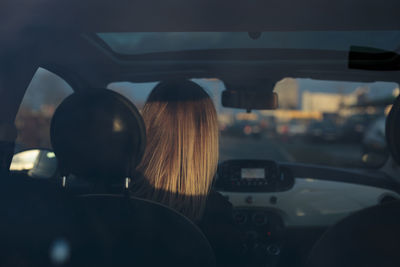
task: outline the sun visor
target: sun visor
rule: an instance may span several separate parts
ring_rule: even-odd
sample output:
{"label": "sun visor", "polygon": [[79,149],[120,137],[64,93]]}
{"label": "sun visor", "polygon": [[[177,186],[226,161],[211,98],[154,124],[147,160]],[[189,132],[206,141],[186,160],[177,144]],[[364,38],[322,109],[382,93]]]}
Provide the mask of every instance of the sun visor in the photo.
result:
{"label": "sun visor", "polygon": [[386,121],[386,137],[389,149],[395,161],[399,164],[400,164],[400,97],[399,95],[394,103]]}
{"label": "sun visor", "polygon": [[384,71],[393,70],[400,70],[400,55],[396,52],[373,48],[367,47],[351,46],[349,54],[348,65],[350,69],[373,70],[380,70]]}

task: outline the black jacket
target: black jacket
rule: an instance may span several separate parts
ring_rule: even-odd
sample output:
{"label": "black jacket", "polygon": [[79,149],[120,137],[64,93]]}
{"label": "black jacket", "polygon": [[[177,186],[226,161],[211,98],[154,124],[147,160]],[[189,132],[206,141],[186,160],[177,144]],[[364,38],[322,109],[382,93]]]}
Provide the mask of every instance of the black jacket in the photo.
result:
{"label": "black jacket", "polygon": [[242,261],[242,247],[244,235],[235,225],[233,218],[233,206],[225,197],[216,191],[212,191],[208,197],[205,210],[201,221],[197,223],[209,241],[214,250],[216,257],[218,266],[229,266],[240,265]]}

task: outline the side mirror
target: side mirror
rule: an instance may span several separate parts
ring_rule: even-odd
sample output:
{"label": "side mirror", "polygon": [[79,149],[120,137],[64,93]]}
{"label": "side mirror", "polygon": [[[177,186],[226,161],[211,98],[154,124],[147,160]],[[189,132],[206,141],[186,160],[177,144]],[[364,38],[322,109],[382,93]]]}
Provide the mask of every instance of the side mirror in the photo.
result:
{"label": "side mirror", "polygon": [[382,167],[386,162],[388,160],[389,154],[388,150],[387,149],[383,150],[383,149],[380,151],[364,151],[362,157],[362,161],[365,167],[370,168],[374,168],[374,169]]}
{"label": "side mirror", "polygon": [[57,172],[58,167],[58,163],[55,155],[53,151],[42,149],[31,149],[16,153],[13,157],[10,167],[10,171],[16,173],[24,173],[30,177],[35,178],[49,179],[55,176]]}

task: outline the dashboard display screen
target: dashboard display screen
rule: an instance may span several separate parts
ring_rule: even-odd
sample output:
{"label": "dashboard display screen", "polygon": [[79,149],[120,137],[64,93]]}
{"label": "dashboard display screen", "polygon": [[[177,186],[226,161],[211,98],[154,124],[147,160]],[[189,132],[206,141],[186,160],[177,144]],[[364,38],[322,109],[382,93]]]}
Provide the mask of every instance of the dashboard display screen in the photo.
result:
{"label": "dashboard display screen", "polygon": [[244,179],[265,179],[265,169],[263,168],[242,168],[241,171],[241,178]]}

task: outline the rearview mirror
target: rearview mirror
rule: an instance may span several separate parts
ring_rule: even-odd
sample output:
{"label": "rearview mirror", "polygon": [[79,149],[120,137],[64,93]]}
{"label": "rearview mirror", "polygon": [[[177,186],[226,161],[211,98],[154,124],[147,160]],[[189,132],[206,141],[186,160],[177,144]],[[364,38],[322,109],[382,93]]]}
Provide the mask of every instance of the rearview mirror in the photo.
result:
{"label": "rearview mirror", "polygon": [[274,109],[278,108],[278,96],[276,93],[268,91],[255,91],[251,90],[247,91],[241,90],[226,90],[222,92],[222,105],[225,107],[236,108],[240,108],[248,110],[256,109],[257,110],[263,110]]}
{"label": "rearview mirror", "polygon": [[57,160],[55,155],[53,151],[42,149],[31,149],[14,154],[10,167],[10,171],[16,173],[23,173],[33,178],[41,178],[48,179],[53,177],[56,175],[58,166]]}

